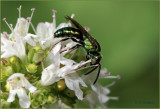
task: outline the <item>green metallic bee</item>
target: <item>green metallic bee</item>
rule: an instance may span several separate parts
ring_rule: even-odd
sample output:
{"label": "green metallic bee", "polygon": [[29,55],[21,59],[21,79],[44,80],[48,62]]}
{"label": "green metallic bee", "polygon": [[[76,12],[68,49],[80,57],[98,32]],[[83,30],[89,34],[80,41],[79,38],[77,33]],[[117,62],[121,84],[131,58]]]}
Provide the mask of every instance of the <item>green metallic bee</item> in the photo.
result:
{"label": "green metallic bee", "polygon": [[101,67],[101,66],[100,62],[102,57],[100,53],[99,53],[101,50],[101,48],[99,44],[96,39],[93,38],[79,23],[73,19],[68,16],[64,17],[71,22],[76,28],[70,27],[65,27],[58,30],[54,33],[55,38],[65,38],[60,41],[64,41],[70,39],[75,42],[77,42],[77,45],[76,45],[69,50],[71,50],[81,47],[83,47],[87,53],[86,59],[91,59],[91,63],[89,64],[93,65],[96,65],[92,70],[85,74],[86,75],[92,72],[98,68],[99,66],[99,68],[96,79],[95,80],[93,84],[95,84],[97,81],[100,73]]}

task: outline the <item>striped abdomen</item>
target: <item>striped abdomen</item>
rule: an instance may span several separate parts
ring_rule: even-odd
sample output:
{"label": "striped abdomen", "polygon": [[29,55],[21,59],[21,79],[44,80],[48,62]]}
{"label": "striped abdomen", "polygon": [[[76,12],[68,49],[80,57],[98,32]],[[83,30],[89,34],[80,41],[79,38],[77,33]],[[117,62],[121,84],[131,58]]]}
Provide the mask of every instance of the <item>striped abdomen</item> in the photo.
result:
{"label": "striped abdomen", "polygon": [[83,35],[81,31],[72,27],[66,27],[62,28],[58,30],[54,33],[54,36],[58,38],[63,37],[68,38],[66,37],[70,38],[74,38],[78,39],[83,40]]}

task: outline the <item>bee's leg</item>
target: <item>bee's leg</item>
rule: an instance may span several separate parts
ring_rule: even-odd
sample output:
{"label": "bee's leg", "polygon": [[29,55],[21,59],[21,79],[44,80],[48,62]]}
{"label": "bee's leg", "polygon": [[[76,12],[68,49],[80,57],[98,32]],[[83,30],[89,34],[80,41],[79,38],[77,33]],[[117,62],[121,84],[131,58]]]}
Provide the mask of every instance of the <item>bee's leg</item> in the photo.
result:
{"label": "bee's leg", "polygon": [[95,67],[91,70],[84,75],[86,75],[90,74],[90,73],[98,68],[98,66]]}
{"label": "bee's leg", "polygon": [[55,45],[63,41],[65,41],[71,38],[65,38],[61,40],[55,44]]}
{"label": "bee's leg", "polygon": [[101,64],[99,64],[99,69],[95,80],[93,84],[95,84],[97,81],[98,80],[101,68]]}

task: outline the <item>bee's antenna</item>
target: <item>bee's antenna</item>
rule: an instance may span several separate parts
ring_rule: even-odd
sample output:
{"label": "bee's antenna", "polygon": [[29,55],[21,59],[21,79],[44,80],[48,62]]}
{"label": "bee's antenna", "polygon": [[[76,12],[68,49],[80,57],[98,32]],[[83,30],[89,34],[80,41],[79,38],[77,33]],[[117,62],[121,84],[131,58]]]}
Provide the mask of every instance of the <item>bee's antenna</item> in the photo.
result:
{"label": "bee's antenna", "polygon": [[71,20],[71,18],[67,15],[66,17],[65,15],[66,20]]}

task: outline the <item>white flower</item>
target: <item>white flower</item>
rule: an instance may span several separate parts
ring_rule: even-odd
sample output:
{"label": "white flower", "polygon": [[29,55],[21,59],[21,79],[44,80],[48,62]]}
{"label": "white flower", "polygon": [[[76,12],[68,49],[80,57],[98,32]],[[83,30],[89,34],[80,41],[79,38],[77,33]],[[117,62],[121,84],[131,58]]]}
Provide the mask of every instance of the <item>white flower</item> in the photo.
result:
{"label": "white flower", "polygon": [[36,87],[35,87],[28,82],[28,80],[23,76],[25,75],[20,73],[16,73],[12,75],[8,78],[7,83],[8,85],[9,83],[10,92],[9,96],[7,100],[7,102],[13,102],[15,99],[15,95],[17,94],[19,98],[19,103],[21,106],[21,107],[25,108],[29,108],[29,107],[31,103],[29,98],[27,94],[26,93],[25,89],[28,89],[32,94],[36,89]]}
{"label": "white flower", "polygon": [[[25,51],[25,45],[26,41],[30,43],[28,44],[35,45],[34,42],[31,41],[31,34],[28,34],[29,24],[30,26],[32,16],[33,16],[34,9],[31,9],[32,13],[30,18],[28,22],[26,19],[25,19],[21,17],[21,5],[19,9],[18,7],[19,13],[19,17],[16,24],[15,28],[13,29],[12,25],[9,25],[7,21],[6,20],[6,18],[3,18],[3,20],[8,26],[11,30],[12,33],[10,35],[6,36],[6,34],[1,34],[1,51],[2,53],[1,58],[7,58],[12,56],[16,56],[20,58],[23,62],[25,59],[26,54]],[[12,38],[16,41],[12,41],[11,39]]]}
{"label": "white flower", "polygon": [[107,95],[110,93],[110,90],[107,88],[115,84],[115,82],[114,82],[112,83],[107,86],[102,86],[101,84],[97,83],[95,85],[91,85],[91,87],[93,91],[88,94],[84,99],[84,101],[88,104],[93,108],[94,107],[100,107],[107,108],[105,107],[107,106],[103,105],[111,99],[114,100],[118,100],[118,97],[111,97]]}
{"label": "white flower", "polygon": [[[63,59],[60,55],[60,51],[59,53],[61,46],[60,44],[57,44],[53,50],[52,61],[53,63],[54,61],[54,63],[50,65],[42,71],[41,82],[41,84],[46,86],[49,85],[50,85],[60,80],[61,79],[65,79],[65,82],[68,88],[75,91],[75,93],[78,98],[78,99],[82,100],[83,98],[83,93],[80,88],[79,85],[80,83],[83,87],[87,87],[85,83],[83,81],[78,75],[78,74],[75,73],[75,70],[84,65],[90,62],[90,59],[89,61],[77,63],[72,60],[66,59],[63,57]],[[66,66],[63,66],[65,67],[60,68],[60,63]]]}
{"label": "white flower", "polygon": [[15,41],[12,41],[6,38],[4,34],[1,34],[1,51],[2,53],[1,58],[7,58],[13,56],[17,56],[18,57],[23,61],[25,58],[26,53],[25,52],[25,47],[22,37],[21,38],[18,34],[15,38]]}
{"label": "white flower", "polygon": [[[116,100],[119,98],[115,97],[111,97],[107,95],[110,93],[110,90],[107,88],[115,84],[115,82],[113,82],[110,84],[106,86],[102,86],[99,82],[95,82],[97,83],[93,85],[93,83],[95,79],[97,72],[95,71],[96,72],[92,72],[92,74],[89,74],[82,77],[86,83],[87,83],[91,84],[91,89],[94,91],[90,91],[90,92],[84,99],[84,101],[88,104],[93,108],[94,107],[101,107],[105,108],[107,106],[103,105],[107,102],[108,102],[108,100],[112,99]],[[104,70],[103,68],[100,72],[100,74],[99,78],[115,78],[120,79],[120,76],[119,75],[115,76],[111,76],[109,71],[109,74],[106,68]]]}
{"label": "white flower", "polygon": [[[43,49],[47,49],[45,48],[51,47],[55,44],[61,40],[63,39],[61,38],[54,38],[54,32],[57,32],[55,31],[61,28],[66,27],[72,26],[71,25],[71,23],[70,22],[66,23],[62,23],[58,26],[56,28],[56,14],[55,16],[56,11],[54,10],[52,10],[53,14],[53,22],[51,23],[47,22],[43,23],[39,23],[37,27],[36,33],[37,37],[35,38],[34,36],[34,40],[39,42],[42,48]],[[73,13],[71,17],[72,17],[73,19],[74,15]]]}
{"label": "white flower", "polygon": [[25,19],[21,17],[22,18],[18,18],[17,23],[14,29],[14,32],[19,35],[24,37],[25,36],[27,35],[29,27],[29,22]]}

